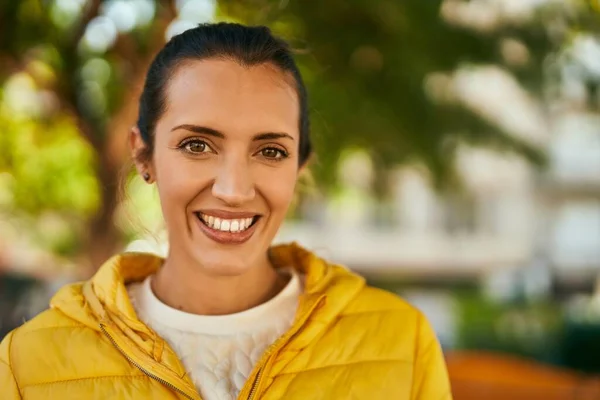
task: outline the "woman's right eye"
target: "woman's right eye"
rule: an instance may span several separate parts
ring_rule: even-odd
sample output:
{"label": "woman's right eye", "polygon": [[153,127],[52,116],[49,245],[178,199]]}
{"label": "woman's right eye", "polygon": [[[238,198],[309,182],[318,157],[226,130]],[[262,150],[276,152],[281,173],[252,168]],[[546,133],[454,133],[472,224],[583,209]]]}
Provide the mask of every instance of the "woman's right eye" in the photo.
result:
{"label": "woman's right eye", "polygon": [[189,140],[181,143],[179,147],[185,151],[189,153],[196,154],[204,153],[212,151],[207,143],[201,140]]}

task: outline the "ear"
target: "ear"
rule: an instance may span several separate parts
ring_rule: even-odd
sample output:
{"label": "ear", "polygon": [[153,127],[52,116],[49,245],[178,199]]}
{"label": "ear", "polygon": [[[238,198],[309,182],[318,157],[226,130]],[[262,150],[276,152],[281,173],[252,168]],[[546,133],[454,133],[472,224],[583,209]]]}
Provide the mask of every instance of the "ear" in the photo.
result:
{"label": "ear", "polygon": [[151,179],[148,182],[154,181],[155,176],[152,163],[150,159],[146,159],[142,156],[146,150],[147,146],[145,142],[142,137],[140,130],[137,126],[133,126],[130,130],[129,135],[129,140],[131,155],[137,170],[140,175],[149,174]]}

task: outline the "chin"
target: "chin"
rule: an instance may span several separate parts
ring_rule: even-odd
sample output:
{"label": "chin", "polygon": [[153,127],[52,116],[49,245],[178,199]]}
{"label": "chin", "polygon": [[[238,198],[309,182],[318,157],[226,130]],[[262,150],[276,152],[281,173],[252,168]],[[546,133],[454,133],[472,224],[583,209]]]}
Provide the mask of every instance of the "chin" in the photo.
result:
{"label": "chin", "polygon": [[214,249],[197,251],[193,256],[199,266],[208,274],[216,276],[239,276],[244,274],[258,263],[258,258],[244,252],[236,252],[226,249]]}

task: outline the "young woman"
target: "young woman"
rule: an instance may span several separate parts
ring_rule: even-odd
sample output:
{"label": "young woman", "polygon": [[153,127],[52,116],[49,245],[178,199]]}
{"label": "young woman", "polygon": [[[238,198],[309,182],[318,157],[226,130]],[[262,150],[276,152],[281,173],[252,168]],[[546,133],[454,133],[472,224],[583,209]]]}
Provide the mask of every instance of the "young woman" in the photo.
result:
{"label": "young woman", "polygon": [[295,244],[270,246],[291,202],[299,174],[311,153],[306,89],[286,43],[274,37],[267,28],[220,23],[203,25],[174,37],[155,58],[149,70],[141,98],[137,125],[130,132],[131,150],[139,173],[150,184],[156,184],[168,232],[169,252],[165,259],[142,253],[120,254],[107,261],[90,281],[63,287],[51,302],[51,308],[8,335],[0,346],[0,390],[2,399],[269,399],[403,399],[448,400],[451,396],[443,356],[432,329],[420,312],[394,295],[366,286],[364,280],[341,266],[331,264]]}

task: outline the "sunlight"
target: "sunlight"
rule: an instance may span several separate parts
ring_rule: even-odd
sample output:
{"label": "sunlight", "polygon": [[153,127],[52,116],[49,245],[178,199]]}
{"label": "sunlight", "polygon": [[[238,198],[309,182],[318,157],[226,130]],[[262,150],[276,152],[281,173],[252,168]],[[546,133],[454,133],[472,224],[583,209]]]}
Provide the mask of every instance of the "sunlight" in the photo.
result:
{"label": "sunlight", "polygon": [[106,52],[114,43],[118,34],[117,28],[112,20],[103,16],[98,16],[91,21],[87,27],[83,40],[85,45],[92,51],[100,53]]}
{"label": "sunlight", "polygon": [[127,1],[116,0],[118,1],[110,1],[105,4],[104,14],[110,19],[112,20],[119,32],[129,32],[137,25],[137,16],[135,4],[134,3]]}

